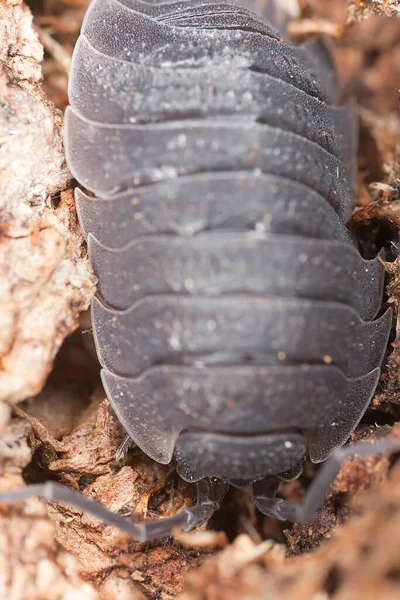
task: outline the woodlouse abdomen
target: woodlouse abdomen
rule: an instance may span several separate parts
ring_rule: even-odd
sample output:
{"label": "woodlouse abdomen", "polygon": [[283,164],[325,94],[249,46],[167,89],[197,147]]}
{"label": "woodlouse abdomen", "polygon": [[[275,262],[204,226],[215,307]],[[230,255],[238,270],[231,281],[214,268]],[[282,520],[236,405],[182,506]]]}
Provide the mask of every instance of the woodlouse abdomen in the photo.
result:
{"label": "woodlouse abdomen", "polygon": [[354,115],[351,107],[337,107],[337,86],[327,47],[319,40],[297,47],[283,41],[274,28],[243,8],[227,2],[192,0],[164,3],[129,0],[94,0],[89,8],[75,52],[70,83],[70,107],[66,119],[66,152],[72,173],[96,198],[77,191],[78,216],[88,236],[89,253],[99,279],[98,296],[92,307],[93,327],[106,391],[118,417],[132,439],[152,458],[167,464],[175,454],[182,477],[193,482],[210,474],[235,483],[300,472],[298,466],[307,454],[315,462],[321,462],[346,441],[363,414],[375,389],[391,323],[390,311],[376,320],[381,303],[384,270],[378,260],[364,261],[344,224],[351,212],[355,145]]}

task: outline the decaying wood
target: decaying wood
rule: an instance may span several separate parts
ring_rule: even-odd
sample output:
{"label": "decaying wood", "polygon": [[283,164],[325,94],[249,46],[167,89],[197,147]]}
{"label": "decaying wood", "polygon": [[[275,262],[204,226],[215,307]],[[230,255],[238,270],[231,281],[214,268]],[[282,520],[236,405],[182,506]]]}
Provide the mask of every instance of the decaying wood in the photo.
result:
{"label": "decaying wood", "polygon": [[263,553],[263,545],[257,546],[247,537],[237,538],[233,544],[211,559],[207,559],[199,569],[188,576],[184,592],[179,596],[179,600],[264,600],[268,598],[283,600],[308,600],[315,598],[341,600],[375,600],[380,597],[389,600],[396,600],[399,595],[400,535],[400,470],[398,466],[379,491],[365,495],[358,508],[359,513],[353,516],[347,523],[336,530],[332,538],[324,543],[320,550],[285,560],[282,546],[275,546]]}
{"label": "decaying wood", "polygon": [[349,4],[349,22],[351,22],[365,18],[367,18],[375,14],[381,15],[385,15],[389,17],[400,17],[400,6],[398,0],[351,0]]}
{"label": "decaying wood", "polygon": [[[62,147],[62,110],[66,104],[66,68],[88,0],[67,0],[39,5],[34,30],[29,9],[19,0],[0,0],[0,477],[0,490],[20,487],[27,482],[57,479],[114,510],[149,518],[168,516],[194,502],[194,489],[177,477],[173,467],[158,465],[134,447],[117,462],[115,454],[124,434],[104,397],[87,314],[81,316],[79,329],[65,341],[53,364],[57,352],[65,337],[78,327],[78,314],[87,307],[96,287],[79,228]],[[390,470],[392,459],[373,457],[348,459],[331,488],[326,501],[311,523],[291,528],[257,514],[247,491],[232,492],[209,526],[219,532],[204,530],[145,545],[130,540],[75,508],[36,501],[0,508],[0,597],[15,600],[35,599],[166,600],[242,600],[331,598],[335,600],[398,598],[400,593],[400,468]],[[321,30],[335,38],[335,51],[345,94],[355,96],[361,121],[358,204],[350,225],[356,230],[371,228],[377,222],[394,226],[400,224],[398,147],[400,120],[397,111],[397,90],[400,73],[400,20],[386,18],[398,12],[397,1],[301,0],[302,16],[292,25],[300,38]],[[397,337],[369,416],[354,434],[353,440],[398,435],[400,394],[400,345]],[[300,501],[317,467],[307,464],[302,479],[285,485],[282,493],[292,501]],[[389,301],[398,306],[400,298],[400,261],[387,262]],[[46,43],[43,89],[41,65],[43,53],[36,31]],[[262,12],[265,0],[242,0]],[[373,12],[387,15],[367,19]]]}
{"label": "decaying wood", "polygon": [[[80,569],[76,558],[64,550],[56,540],[54,533],[54,528],[48,518],[48,511],[43,502],[33,499],[17,506],[0,507],[0,597],[12,600],[59,600],[70,596],[85,600],[96,600],[99,594],[90,584],[82,580],[79,573]],[[24,485],[22,471],[30,462],[32,458],[31,446],[28,442],[32,435],[30,423],[22,419],[14,419],[3,430],[0,440],[0,490],[17,488]]]}
{"label": "decaying wood", "polygon": [[[70,178],[64,159],[62,141],[62,117],[52,104],[48,102],[40,86],[42,76],[40,64],[43,50],[31,25],[32,18],[29,9],[20,2],[0,0],[0,141],[2,149],[0,157],[0,402],[9,406],[39,392],[50,372],[55,355],[65,337],[76,328],[79,312],[87,307],[94,292],[94,279],[82,245],[83,239],[77,223],[72,194],[64,191]],[[6,422],[8,411],[3,404],[0,409],[0,426]],[[53,203],[56,198],[59,203],[56,208]]]}

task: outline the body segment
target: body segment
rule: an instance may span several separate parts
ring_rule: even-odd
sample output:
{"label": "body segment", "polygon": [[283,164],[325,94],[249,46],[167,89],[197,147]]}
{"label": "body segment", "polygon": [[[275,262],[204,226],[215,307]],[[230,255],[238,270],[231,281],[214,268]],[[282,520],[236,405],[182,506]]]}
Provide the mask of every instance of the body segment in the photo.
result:
{"label": "body segment", "polygon": [[210,475],[235,484],[297,471],[306,456],[319,463],[345,442],[361,418],[375,390],[390,328],[390,313],[376,319],[380,309],[384,274],[379,260],[364,261],[344,224],[352,209],[355,138],[353,108],[337,106],[337,83],[326,47],[321,39],[298,47],[284,41],[281,32],[246,9],[228,2],[193,0],[163,3],[132,0],[94,0],[89,8],[75,52],[70,84],[71,107],[66,117],[66,149],[69,166],[80,183],[97,197],[77,191],[78,213],[88,238],[89,254],[99,278],[98,296],[92,307],[93,328],[105,386],[110,402],[130,437],[153,459],[167,464],[175,456],[181,477],[194,482]]}

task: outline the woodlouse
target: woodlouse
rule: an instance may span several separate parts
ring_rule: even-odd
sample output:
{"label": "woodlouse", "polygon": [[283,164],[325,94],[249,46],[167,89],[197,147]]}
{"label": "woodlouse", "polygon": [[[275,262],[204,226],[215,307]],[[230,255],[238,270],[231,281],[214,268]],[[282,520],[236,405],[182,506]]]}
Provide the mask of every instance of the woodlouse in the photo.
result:
{"label": "woodlouse", "polygon": [[[376,319],[381,305],[384,271],[378,259],[364,260],[344,223],[350,215],[354,185],[355,120],[352,106],[337,107],[337,84],[329,50],[321,38],[297,47],[285,41],[272,25],[230,1],[180,0],[164,3],[135,0],[94,0],[89,7],[75,51],[70,82],[70,107],[66,116],[66,155],[72,173],[95,197],[76,191],[79,219],[87,235],[90,256],[99,279],[98,296],[92,307],[93,326],[104,385],[113,408],[131,439],[156,461],[168,463],[175,457],[181,477],[198,483],[199,504],[163,522],[132,524],[52,484],[37,493],[76,503],[143,540],[167,534],[173,526],[192,527],[205,521],[219,504],[229,484],[253,487],[255,504],[265,513],[284,519],[307,519],[320,501],[342,458],[355,450],[340,450],[365,412],[377,384],[391,324],[391,311]],[[306,455],[314,462],[323,462],[337,451],[315,482],[302,507],[274,498],[280,481],[298,477]],[[392,451],[396,443],[379,444],[378,451]],[[371,447],[362,446],[357,452],[372,452]]]}

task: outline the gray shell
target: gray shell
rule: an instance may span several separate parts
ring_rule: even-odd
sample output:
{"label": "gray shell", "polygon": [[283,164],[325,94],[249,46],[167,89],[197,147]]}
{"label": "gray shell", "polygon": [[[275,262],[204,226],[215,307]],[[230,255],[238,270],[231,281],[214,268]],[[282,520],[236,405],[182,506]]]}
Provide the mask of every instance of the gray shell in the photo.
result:
{"label": "gray shell", "polygon": [[321,38],[297,47],[285,41],[275,28],[283,23],[276,17],[277,0],[270,0],[271,24],[230,1],[186,0],[163,2],[132,0],[94,0],[89,7],[74,54],[70,83],[70,106],[66,116],[66,153],[71,172],[96,198],[76,190],[79,218],[88,240],[89,253],[99,279],[98,296],[92,306],[93,329],[105,387],[110,401],[127,434],[151,457],[166,464],[175,456],[181,477],[194,481],[211,474],[228,481],[250,481],[292,470],[308,455],[315,462],[323,461],[338,447],[345,443],[366,409],[376,387],[390,329],[391,312],[376,319],[381,303],[384,272],[379,260],[364,261],[344,224],[352,209],[355,142],[353,107],[337,107],[337,84],[329,52]]}

